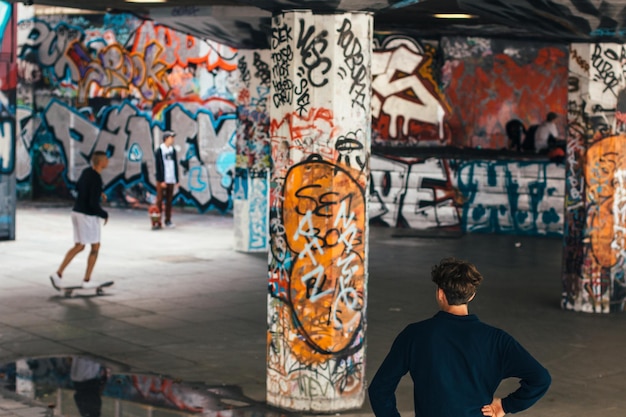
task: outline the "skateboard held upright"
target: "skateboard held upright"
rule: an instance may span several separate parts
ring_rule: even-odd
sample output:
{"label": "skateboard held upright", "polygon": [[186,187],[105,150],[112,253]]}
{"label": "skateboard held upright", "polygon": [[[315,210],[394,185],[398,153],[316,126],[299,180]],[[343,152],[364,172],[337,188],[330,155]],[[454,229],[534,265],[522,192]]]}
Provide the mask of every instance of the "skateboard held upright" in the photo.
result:
{"label": "skateboard held upright", "polygon": [[161,212],[159,208],[155,205],[151,205],[148,210],[148,213],[151,220],[151,224],[152,230],[156,230],[162,228],[161,216]]}

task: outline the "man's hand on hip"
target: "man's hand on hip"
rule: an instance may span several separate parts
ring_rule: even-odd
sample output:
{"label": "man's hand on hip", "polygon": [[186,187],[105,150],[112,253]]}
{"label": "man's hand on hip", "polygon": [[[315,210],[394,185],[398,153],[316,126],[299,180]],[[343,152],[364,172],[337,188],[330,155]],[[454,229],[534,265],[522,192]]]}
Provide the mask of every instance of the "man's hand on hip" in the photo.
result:
{"label": "man's hand on hip", "polygon": [[504,410],[503,410],[501,398],[495,397],[491,404],[483,406],[481,410],[484,416],[499,417],[503,417],[505,414]]}

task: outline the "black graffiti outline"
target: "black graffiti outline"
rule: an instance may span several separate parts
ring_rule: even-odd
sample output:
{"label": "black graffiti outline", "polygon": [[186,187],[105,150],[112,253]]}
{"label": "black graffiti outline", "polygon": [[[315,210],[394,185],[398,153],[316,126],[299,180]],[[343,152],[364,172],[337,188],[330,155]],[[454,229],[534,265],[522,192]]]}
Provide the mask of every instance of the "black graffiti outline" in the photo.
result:
{"label": "black graffiti outline", "polygon": [[354,159],[361,171],[367,166],[367,161],[362,160],[359,153],[363,151],[364,147],[363,143],[357,139],[359,133],[363,133],[361,129],[356,132],[351,132],[343,136],[341,136],[336,140],[335,147],[339,154],[337,161],[339,163],[344,163],[347,167],[352,167],[350,155],[353,151],[357,153]]}
{"label": "black graffiti outline", "polygon": [[352,105],[357,105],[363,109],[365,109],[366,92],[368,85],[366,81],[368,76],[368,70],[365,64],[365,57],[363,53],[363,48],[359,39],[352,30],[352,26],[351,21],[346,18],[343,22],[341,28],[336,31],[340,34],[337,40],[337,45],[343,50],[344,62],[349,71],[352,82],[349,92],[352,94],[356,91],[356,95],[352,100]]}
{"label": "black graffiti outline", "polygon": [[300,30],[296,44],[296,48],[300,51],[302,64],[301,70],[306,70],[307,79],[312,86],[318,88],[325,86],[329,82],[328,78],[323,78],[321,82],[316,82],[313,76],[313,72],[320,72],[322,76],[326,75],[332,68],[332,61],[327,57],[322,56],[328,47],[328,42],[327,38],[328,34],[328,30],[323,30],[312,38],[313,35],[316,30],[314,26],[309,26],[305,34],[305,23],[304,19],[300,19]]}

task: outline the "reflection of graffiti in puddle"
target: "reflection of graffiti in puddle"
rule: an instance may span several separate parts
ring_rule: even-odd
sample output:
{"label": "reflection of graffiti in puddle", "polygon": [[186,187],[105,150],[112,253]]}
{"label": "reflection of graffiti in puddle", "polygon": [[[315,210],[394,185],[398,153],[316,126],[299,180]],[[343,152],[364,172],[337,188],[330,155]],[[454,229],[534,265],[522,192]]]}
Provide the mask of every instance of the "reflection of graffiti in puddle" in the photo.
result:
{"label": "reflection of graffiti in puddle", "polygon": [[126,373],[114,371],[114,367],[84,356],[59,356],[51,357],[22,359],[15,362],[0,366],[0,382],[2,390],[16,395],[28,402],[53,410],[55,416],[75,417],[114,416],[143,416],[180,417],[189,415],[219,417],[282,417],[288,414],[245,397],[238,387],[230,386],[213,387],[201,384],[189,383],[159,375]]}

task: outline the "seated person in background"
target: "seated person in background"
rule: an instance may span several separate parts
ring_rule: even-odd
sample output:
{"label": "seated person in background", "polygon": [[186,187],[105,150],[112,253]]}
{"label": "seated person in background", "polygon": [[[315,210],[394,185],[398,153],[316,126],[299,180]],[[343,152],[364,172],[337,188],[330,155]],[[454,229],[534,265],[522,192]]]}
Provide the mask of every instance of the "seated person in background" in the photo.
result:
{"label": "seated person in background", "polygon": [[546,120],[538,126],[534,136],[534,148],[536,153],[548,153],[551,147],[558,146],[564,146],[565,142],[559,138],[559,133],[555,121],[559,116],[555,113],[550,111],[547,115]]}
{"label": "seated person in background", "polygon": [[539,125],[535,124],[536,125],[531,125],[527,130],[525,136],[525,138],[522,144],[522,150],[525,151],[531,152],[535,152],[535,135]]}
{"label": "seated person in background", "polygon": [[518,119],[512,119],[506,123],[505,128],[507,136],[509,140],[509,144],[508,148],[512,150],[520,151],[522,144],[524,136],[526,133],[526,129],[523,123]]}

